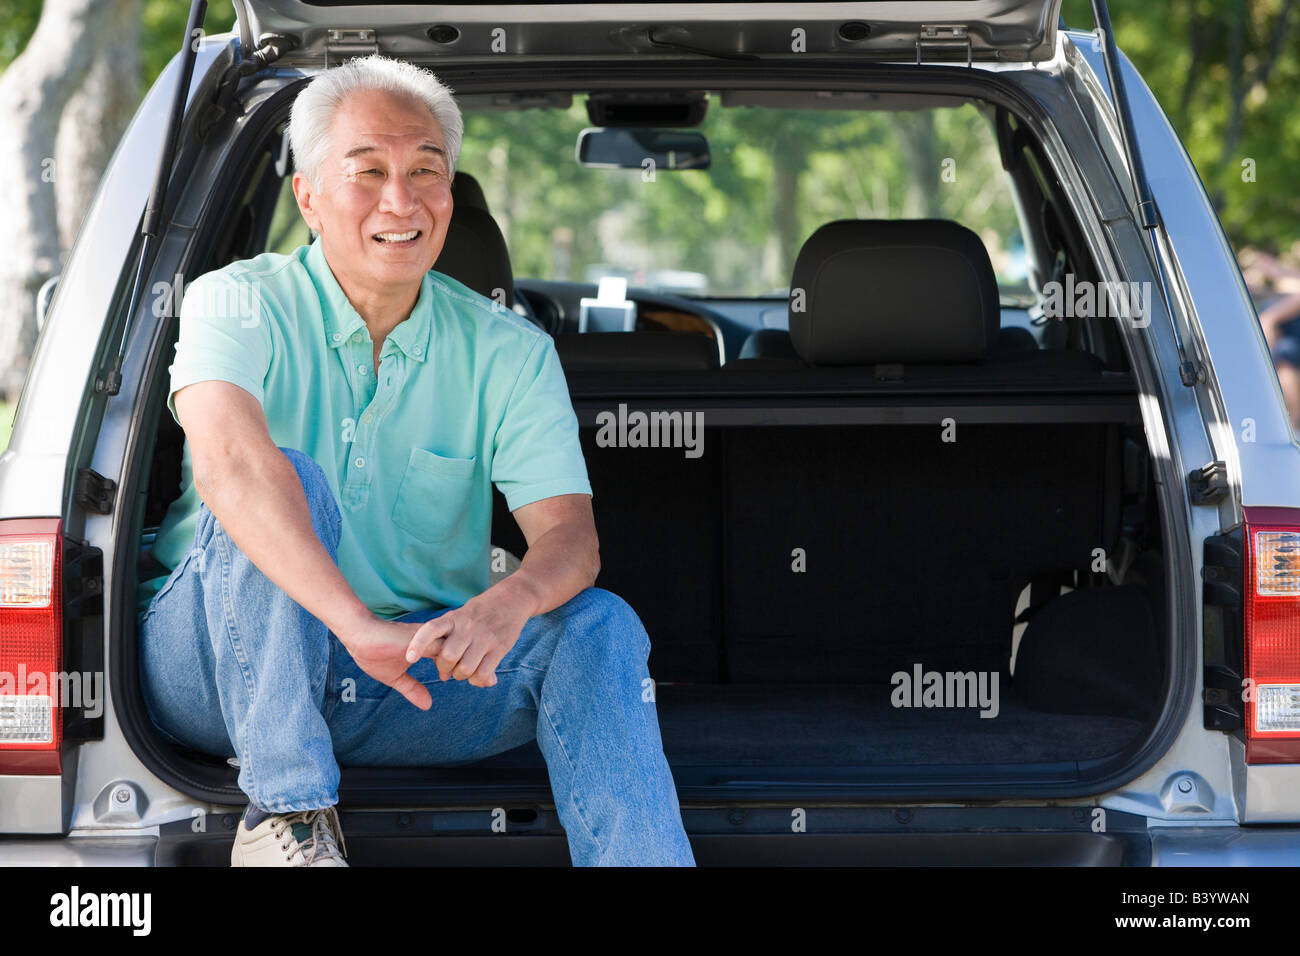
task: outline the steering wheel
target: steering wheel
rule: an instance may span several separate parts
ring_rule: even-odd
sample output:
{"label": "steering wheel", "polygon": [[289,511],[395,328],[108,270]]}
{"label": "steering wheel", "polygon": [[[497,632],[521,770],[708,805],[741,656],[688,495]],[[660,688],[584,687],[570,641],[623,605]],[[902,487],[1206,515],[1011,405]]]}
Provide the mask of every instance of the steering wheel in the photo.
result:
{"label": "steering wheel", "polygon": [[658,306],[693,315],[701,319],[711,327],[719,350],[719,364],[725,364],[726,359],[725,348],[725,341],[722,329],[723,325],[730,323],[730,319],[707,306],[693,300],[668,294],[638,291],[628,293],[628,298],[640,305]]}
{"label": "steering wheel", "polygon": [[525,312],[525,317],[544,331],[553,336],[559,332],[560,318],[558,311],[550,301],[542,297],[542,310],[537,309],[529,295],[534,294],[517,286],[514,289],[514,302]]}

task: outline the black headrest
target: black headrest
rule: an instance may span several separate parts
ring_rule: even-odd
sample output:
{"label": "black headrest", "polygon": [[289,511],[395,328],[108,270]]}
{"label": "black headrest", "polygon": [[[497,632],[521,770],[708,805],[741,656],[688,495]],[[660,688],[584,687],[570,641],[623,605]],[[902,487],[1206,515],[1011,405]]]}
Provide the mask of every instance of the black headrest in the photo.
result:
{"label": "black headrest", "polygon": [[794,348],[805,361],[821,365],[859,365],[883,363],[949,363],[982,361],[994,345],[1000,324],[998,286],[986,248],[974,232],[954,222],[938,220],[840,220],[821,226],[805,242],[796,261],[791,285],[790,328]]}
{"label": "black headrest", "polygon": [[457,280],[482,295],[501,301],[494,290],[504,290],[504,307],[513,308],[513,274],[507,246],[500,229],[487,211],[473,206],[455,204],[442,251],[432,268]]}
{"label": "black headrest", "polygon": [[472,175],[462,171],[456,171],[451,187],[454,207],[473,207],[485,211],[489,211],[484,192],[478,181]]}
{"label": "black headrest", "polygon": [[690,370],[702,371],[717,368],[719,364],[718,346],[714,340],[702,334],[659,331],[636,331],[632,332],[606,332],[562,333],[554,337],[557,353],[566,372],[619,370],[626,371]]}

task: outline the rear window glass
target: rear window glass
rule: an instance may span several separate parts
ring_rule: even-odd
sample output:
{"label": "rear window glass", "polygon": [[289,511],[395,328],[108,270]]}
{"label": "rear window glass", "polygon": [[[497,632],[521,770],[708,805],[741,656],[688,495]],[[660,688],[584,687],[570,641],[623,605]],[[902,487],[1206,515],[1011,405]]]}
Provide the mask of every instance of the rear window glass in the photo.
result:
{"label": "rear window glass", "polygon": [[991,121],[973,105],[901,111],[854,108],[783,109],[722,105],[715,93],[698,131],[707,138],[712,164],[706,169],[662,170],[591,168],[578,164],[574,149],[580,131],[590,125],[583,98],[575,97],[570,109],[466,112],[466,132],[458,169],[475,175],[507,240],[516,277],[594,282],[607,275],[625,276],[632,284],[679,294],[711,296],[785,296],[800,245],[819,225],[838,219],[942,218],[956,221],[979,233],[989,251],[1005,297],[1028,296],[1025,250],[1009,182],[1001,166]]}
{"label": "rear window glass", "polygon": [[[781,109],[750,105],[729,106],[715,93],[697,131],[707,137],[710,168],[686,170],[597,168],[580,165],[575,149],[580,131],[591,126],[583,97],[575,96],[569,109],[480,110],[464,107],[465,135],[457,170],[476,177],[507,242],[516,278],[594,282],[606,276],[626,277],[631,285],[682,295],[708,297],[785,297],[799,247],[816,228],[835,219],[950,219],[976,231],[988,249],[1006,305],[1030,305],[1025,247],[1009,182],[1002,169],[991,122],[974,104],[908,110],[849,108]],[[284,253],[312,239],[299,214],[287,176],[269,232],[267,250]]]}

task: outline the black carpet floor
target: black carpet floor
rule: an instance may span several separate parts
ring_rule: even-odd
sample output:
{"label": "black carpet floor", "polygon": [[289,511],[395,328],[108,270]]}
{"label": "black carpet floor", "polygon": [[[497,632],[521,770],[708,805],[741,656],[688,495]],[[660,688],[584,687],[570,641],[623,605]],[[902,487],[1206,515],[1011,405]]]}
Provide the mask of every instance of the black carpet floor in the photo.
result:
{"label": "black carpet floor", "polygon": [[[891,766],[1005,764],[1085,760],[1113,754],[1133,742],[1144,726],[1140,722],[1117,717],[1053,714],[1031,711],[1008,693],[1001,694],[997,717],[981,718],[978,709],[896,708],[891,705],[889,685],[658,685],[657,705],[665,752],[672,767],[726,766]],[[482,766],[545,766],[535,742],[480,762]]]}

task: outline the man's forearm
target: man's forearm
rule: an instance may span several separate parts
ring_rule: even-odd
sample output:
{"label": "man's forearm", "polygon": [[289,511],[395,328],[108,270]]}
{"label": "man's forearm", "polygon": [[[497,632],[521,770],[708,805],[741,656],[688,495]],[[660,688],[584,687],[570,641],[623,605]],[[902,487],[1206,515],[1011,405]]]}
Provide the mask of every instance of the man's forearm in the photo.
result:
{"label": "man's forearm", "polygon": [[267,577],[341,639],[374,616],[354,592],[314,530],[307,499],[293,463],[273,445],[268,450],[260,447],[229,456],[194,478],[198,493],[236,545]]}
{"label": "man's forearm", "polygon": [[577,524],[564,524],[552,528],[538,538],[527,550],[517,570],[484,592],[483,597],[496,597],[515,602],[526,610],[529,617],[545,613],[566,603],[585,588],[593,586],[599,571],[598,543],[590,528]]}

